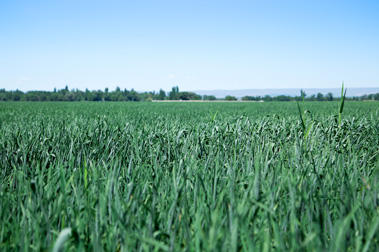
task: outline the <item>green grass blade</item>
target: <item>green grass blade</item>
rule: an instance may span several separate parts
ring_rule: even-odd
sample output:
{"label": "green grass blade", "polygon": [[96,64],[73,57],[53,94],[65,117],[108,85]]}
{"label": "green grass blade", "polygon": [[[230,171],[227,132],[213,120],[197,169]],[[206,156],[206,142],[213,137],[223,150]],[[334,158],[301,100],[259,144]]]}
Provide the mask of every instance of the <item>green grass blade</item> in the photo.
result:
{"label": "green grass blade", "polygon": [[62,252],[64,250],[64,246],[68,238],[70,237],[71,233],[71,228],[65,228],[60,232],[56,241],[53,248],[52,252]]}

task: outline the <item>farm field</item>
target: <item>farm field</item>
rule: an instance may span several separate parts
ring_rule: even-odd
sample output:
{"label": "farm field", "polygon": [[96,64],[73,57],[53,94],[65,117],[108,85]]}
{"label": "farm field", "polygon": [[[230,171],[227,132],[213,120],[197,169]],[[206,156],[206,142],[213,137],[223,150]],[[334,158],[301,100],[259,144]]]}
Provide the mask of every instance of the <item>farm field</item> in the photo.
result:
{"label": "farm field", "polygon": [[339,123],[338,102],[299,102],[300,110],[295,102],[249,103],[115,103],[1,102],[0,107],[0,251],[48,251],[61,248],[69,251],[379,251],[379,106],[377,102],[346,102]]}

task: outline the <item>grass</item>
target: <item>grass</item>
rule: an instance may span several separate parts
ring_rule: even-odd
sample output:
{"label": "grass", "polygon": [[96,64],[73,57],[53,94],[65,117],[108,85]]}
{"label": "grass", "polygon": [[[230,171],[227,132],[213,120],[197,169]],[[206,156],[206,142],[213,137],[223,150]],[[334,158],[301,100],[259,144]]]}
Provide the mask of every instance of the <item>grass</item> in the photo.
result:
{"label": "grass", "polygon": [[[344,102],[342,119],[341,103],[304,102],[301,109],[294,103],[27,103],[0,103],[0,152],[1,158],[0,197],[0,251],[92,251],[352,251],[374,251],[379,249],[378,171],[379,122],[378,103]],[[334,107],[339,107],[339,114],[335,114]]]}

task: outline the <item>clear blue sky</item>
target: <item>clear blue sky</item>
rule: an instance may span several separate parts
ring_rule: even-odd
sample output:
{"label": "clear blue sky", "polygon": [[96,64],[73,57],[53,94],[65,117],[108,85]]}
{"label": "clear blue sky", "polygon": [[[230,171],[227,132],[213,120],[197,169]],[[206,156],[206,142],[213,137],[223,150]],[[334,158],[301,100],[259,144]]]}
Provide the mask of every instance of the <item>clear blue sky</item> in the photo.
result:
{"label": "clear blue sky", "polygon": [[340,87],[343,80],[347,87],[379,87],[379,1],[228,1],[218,0],[134,1],[56,0],[52,1],[24,0],[1,0],[0,5],[0,87],[9,90],[51,90],[64,87],[94,90],[108,88],[113,91],[116,87],[146,91],[163,89],[168,90],[176,84],[182,90],[281,88],[323,88]]}

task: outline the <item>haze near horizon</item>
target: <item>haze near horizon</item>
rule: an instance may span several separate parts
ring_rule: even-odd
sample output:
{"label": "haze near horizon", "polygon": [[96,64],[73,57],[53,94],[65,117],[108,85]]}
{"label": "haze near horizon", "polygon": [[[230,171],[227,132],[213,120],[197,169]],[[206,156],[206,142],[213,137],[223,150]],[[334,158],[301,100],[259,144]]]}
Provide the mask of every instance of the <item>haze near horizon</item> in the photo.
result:
{"label": "haze near horizon", "polygon": [[66,87],[91,90],[108,88],[113,91],[116,87],[145,91],[170,90],[172,86],[179,86],[181,90],[216,90],[279,88],[340,88],[343,80],[346,87],[379,87],[379,48],[379,15],[379,1],[319,1],[315,2],[291,1],[273,1],[269,2],[247,1],[75,1],[22,1],[1,1],[0,6],[0,87],[9,90],[52,90]]}

